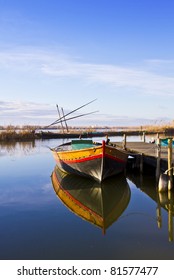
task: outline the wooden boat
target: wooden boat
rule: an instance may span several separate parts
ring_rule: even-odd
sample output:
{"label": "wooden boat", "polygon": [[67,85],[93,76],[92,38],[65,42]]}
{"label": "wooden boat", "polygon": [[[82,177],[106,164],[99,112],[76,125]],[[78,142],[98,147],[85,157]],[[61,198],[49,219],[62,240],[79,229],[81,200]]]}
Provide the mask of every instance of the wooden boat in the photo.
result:
{"label": "wooden boat", "polygon": [[[161,139],[160,142],[162,147],[168,147],[169,143],[168,145],[168,139],[170,138],[164,138],[166,139]],[[174,140],[172,140],[172,147],[174,147]]]}
{"label": "wooden boat", "polygon": [[104,140],[102,143],[96,143],[91,140],[83,140],[72,140],[71,142],[61,145],[56,148],[52,149],[53,155],[57,164],[60,169],[69,173],[78,175],[92,178],[100,182],[111,176],[115,175],[119,173],[123,172],[126,166],[128,156],[126,152],[111,145],[107,145]]}
{"label": "wooden boat", "polygon": [[130,200],[130,196],[131,194],[130,189],[125,177],[123,174],[106,179],[104,182],[100,183],[90,179],[79,176],[66,173],[62,171],[56,166],[53,172],[51,177],[54,190],[58,197],[65,206],[74,213],[83,219],[97,226],[102,229],[105,234],[106,229],[112,225],[122,214],[127,207]]}

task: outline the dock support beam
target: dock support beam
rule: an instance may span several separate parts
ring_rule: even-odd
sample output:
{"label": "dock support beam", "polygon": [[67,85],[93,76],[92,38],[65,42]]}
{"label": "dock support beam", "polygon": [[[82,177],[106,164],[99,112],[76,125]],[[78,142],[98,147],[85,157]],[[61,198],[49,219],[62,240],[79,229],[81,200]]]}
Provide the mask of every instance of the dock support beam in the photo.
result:
{"label": "dock support beam", "polygon": [[168,192],[170,196],[170,191],[172,190],[173,186],[173,171],[172,154],[172,138],[168,138],[168,169],[164,172],[166,173],[161,174],[160,178],[159,179],[158,188],[159,192],[161,192],[168,191]]}
{"label": "dock support beam", "polygon": [[125,151],[126,147],[126,134],[124,134],[123,137],[123,148]]}
{"label": "dock support beam", "polygon": [[160,139],[158,136],[157,141],[157,148],[156,155],[157,159],[156,172],[156,181],[158,182],[160,175],[160,165],[161,151],[161,146]]}
{"label": "dock support beam", "polygon": [[168,188],[168,190],[171,190],[173,186],[173,170],[172,166],[173,168],[172,163],[172,138],[169,138],[168,141],[168,166],[169,174],[168,172],[169,177]]}

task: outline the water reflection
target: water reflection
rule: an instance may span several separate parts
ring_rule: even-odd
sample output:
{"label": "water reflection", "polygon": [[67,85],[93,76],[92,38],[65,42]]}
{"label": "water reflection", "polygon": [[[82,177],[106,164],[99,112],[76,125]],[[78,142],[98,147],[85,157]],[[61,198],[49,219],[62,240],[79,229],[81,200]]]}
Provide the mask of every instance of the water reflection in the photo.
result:
{"label": "water reflection", "polygon": [[59,198],[65,205],[69,209],[80,217],[89,222],[101,228],[104,234],[108,227],[112,225],[122,214],[127,207],[129,203],[131,192],[128,184],[125,177],[122,174],[118,176],[108,179],[101,183],[98,183],[93,180],[74,175],[67,174],[63,172],[56,166],[51,176],[52,180],[53,187],[56,193]]}
{"label": "water reflection", "polygon": [[156,202],[156,216],[157,224],[158,228],[162,228],[163,223],[162,210],[163,209],[168,212],[168,240],[173,242],[174,238],[173,226],[174,210],[174,193],[173,191],[165,192],[159,192],[156,184],[156,180],[155,177],[141,176],[134,176],[128,175],[129,179],[135,184],[137,188],[139,188],[153,200]]}
{"label": "water reflection", "polygon": [[35,141],[28,141],[18,142],[12,141],[14,142],[1,142],[0,145],[0,156],[12,155],[21,153],[23,154],[27,154],[31,152],[36,146]]}

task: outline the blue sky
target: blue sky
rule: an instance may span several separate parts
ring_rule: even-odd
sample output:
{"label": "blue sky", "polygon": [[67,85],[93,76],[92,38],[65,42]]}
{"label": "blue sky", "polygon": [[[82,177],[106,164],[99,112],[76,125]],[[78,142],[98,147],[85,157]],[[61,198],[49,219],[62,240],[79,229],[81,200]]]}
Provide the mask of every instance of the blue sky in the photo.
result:
{"label": "blue sky", "polygon": [[57,118],[56,104],[64,108],[65,113],[70,111],[96,98],[98,100],[76,113],[81,114],[99,110],[96,114],[69,122],[69,125],[138,125],[148,123],[153,124],[173,120],[174,84],[174,0],[24,0],[0,0],[0,125],[17,124],[48,124]]}

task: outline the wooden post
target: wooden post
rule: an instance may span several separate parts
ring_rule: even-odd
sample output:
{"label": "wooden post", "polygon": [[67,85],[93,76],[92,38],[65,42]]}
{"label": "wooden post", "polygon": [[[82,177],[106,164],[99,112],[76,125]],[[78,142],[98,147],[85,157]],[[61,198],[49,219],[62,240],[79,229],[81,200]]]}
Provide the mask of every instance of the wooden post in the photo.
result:
{"label": "wooden post", "polygon": [[143,142],[145,143],[146,142],[145,139],[145,130],[143,133]]}
{"label": "wooden post", "polygon": [[158,136],[157,141],[157,146],[156,155],[157,159],[156,172],[156,181],[158,182],[160,174],[160,165],[161,151],[161,146],[160,139]]}
{"label": "wooden post", "polygon": [[123,137],[123,148],[125,151],[126,147],[126,134],[124,134]]}
{"label": "wooden post", "polygon": [[168,141],[168,167],[169,173],[168,171],[169,179],[168,186],[168,190],[171,190],[173,186],[173,175],[172,160],[172,138],[169,138]]}

